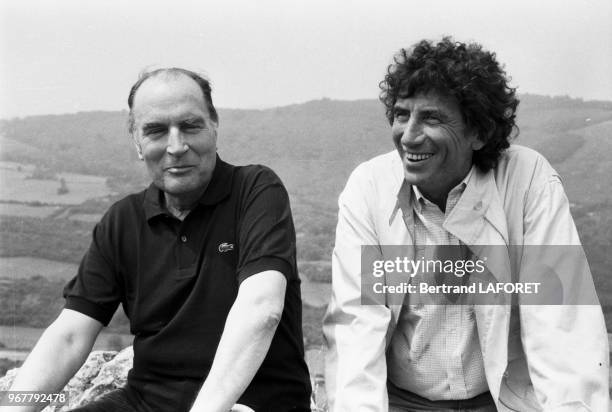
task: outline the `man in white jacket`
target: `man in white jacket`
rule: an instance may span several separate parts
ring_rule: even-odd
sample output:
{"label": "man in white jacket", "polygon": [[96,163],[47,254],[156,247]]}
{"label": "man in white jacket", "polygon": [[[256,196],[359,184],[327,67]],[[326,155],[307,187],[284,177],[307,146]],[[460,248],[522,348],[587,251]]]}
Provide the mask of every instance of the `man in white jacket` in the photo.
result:
{"label": "man in white jacket", "polygon": [[[326,361],[326,385],[331,411],[608,411],[608,344],[603,316],[559,176],[543,157],[530,149],[510,145],[518,100],[494,54],[475,44],[457,43],[446,37],[436,44],[425,40],[397,53],[380,88],[396,150],[365,162],[354,171],[339,199],[339,214],[332,268],[333,294],[324,322],[324,333],[328,346]],[[463,258],[462,269],[468,260],[486,266],[486,277],[465,276],[457,270],[428,276],[426,262],[443,262],[449,249]],[[506,292],[474,294],[471,289],[443,289],[441,293],[414,293],[423,279],[433,280],[428,286],[461,287],[491,285],[511,286]],[[409,277],[404,262],[417,263]],[[383,264],[370,266],[374,258]]]}

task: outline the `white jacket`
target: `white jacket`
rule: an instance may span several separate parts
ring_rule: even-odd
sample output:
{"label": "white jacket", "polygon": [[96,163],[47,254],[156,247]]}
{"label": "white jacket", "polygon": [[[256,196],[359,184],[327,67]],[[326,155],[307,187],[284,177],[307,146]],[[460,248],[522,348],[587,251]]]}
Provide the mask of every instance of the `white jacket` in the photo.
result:
{"label": "white jacket", "polygon": [[[401,160],[395,151],[367,161],[356,168],[339,198],[339,216],[332,265],[332,297],[324,321],[323,331],[327,343],[326,362],[326,388],[331,411],[388,411],[388,400],[386,387],[387,371],[385,352],[397,322],[401,306],[389,300],[383,305],[361,305],[361,245],[413,245],[413,236],[408,228],[412,213],[405,217],[397,208],[397,197],[404,178]],[[585,411],[608,412],[608,340],[602,312],[595,297],[590,305],[521,305],[483,305],[474,307],[488,386],[499,411]],[[514,145],[502,154],[498,167],[486,173],[476,170],[457,205],[443,227],[479,255],[487,245],[580,245],[567,200],[558,175],[545,159],[533,150]],[[566,289],[564,302],[583,303],[577,291],[596,296],[590,272],[581,248],[580,256],[559,260],[557,270],[570,275],[562,281]],[[498,266],[489,268],[499,282],[510,282],[511,269],[527,265],[520,254],[508,253]]]}

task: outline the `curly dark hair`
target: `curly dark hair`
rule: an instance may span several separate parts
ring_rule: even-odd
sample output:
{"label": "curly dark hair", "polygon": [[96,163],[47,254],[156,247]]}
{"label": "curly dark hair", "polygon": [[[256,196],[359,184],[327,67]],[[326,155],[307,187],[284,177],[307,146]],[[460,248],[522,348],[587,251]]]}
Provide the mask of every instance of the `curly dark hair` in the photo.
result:
{"label": "curly dark hair", "polygon": [[484,50],[480,44],[455,42],[451,37],[445,37],[436,44],[428,40],[422,40],[407,50],[403,48],[394,56],[393,63],[388,66],[385,78],[379,85],[381,89],[380,100],[385,105],[387,119],[392,125],[394,116],[394,106],[398,98],[413,97],[415,94],[433,92],[454,98],[458,103],[467,127],[476,132],[485,145],[479,150],[474,152],[473,161],[480,170],[487,171],[495,167],[503,150],[509,147],[513,131],[518,131],[515,121],[515,114],[519,101],[515,95],[516,89],[508,86],[509,78],[501,65],[497,62],[495,53]]}

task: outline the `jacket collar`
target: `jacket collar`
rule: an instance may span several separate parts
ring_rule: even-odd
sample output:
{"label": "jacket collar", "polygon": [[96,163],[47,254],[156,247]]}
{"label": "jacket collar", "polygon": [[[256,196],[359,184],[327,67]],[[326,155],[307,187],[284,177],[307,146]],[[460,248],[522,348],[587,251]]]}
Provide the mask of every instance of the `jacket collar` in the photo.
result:
{"label": "jacket collar", "polygon": [[[210,181],[205,191],[197,203],[200,205],[211,206],[220,202],[230,194],[232,186],[233,174],[235,167],[221,160],[217,154],[215,168]],[[164,204],[163,192],[152,182],[145,192],[143,205],[145,214],[147,220],[160,215],[170,215]]]}
{"label": "jacket collar", "polygon": [[[506,244],[508,244],[508,233],[504,210],[497,188],[494,177],[494,171],[483,172],[473,166],[463,182],[466,186],[458,202],[448,216],[445,223],[444,228],[467,245],[473,245],[478,239],[480,224],[484,220],[494,227]],[[416,200],[413,188],[404,178],[402,161],[398,158],[392,163],[393,177],[395,183],[397,200],[394,207],[389,216],[389,224],[390,226],[401,209],[404,221],[410,231],[414,222],[414,216],[411,212],[412,202]]]}
{"label": "jacket collar", "polygon": [[[473,245],[481,241],[479,237],[481,227],[480,223],[488,223],[494,228],[502,239],[504,244],[508,245],[508,232],[505,214],[494,177],[493,169],[486,173],[474,168],[474,173],[458,203],[449,215],[444,225],[445,229],[454,235],[467,245]],[[499,244],[500,242],[490,242],[490,244]]]}
{"label": "jacket collar", "polygon": [[389,226],[391,226],[400,209],[404,214],[404,219],[408,227],[412,227],[406,220],[410,215],[410,223],[412,223],[412,213],[404,213],[407,211],[411,204],[414,194],[410,184],[408,184],[404,177],[403,165],[399,156],[395,156],[390,164],[391,168],[391,176],[394,182],[394,192],[397,198],[396,202],[389,216]]}

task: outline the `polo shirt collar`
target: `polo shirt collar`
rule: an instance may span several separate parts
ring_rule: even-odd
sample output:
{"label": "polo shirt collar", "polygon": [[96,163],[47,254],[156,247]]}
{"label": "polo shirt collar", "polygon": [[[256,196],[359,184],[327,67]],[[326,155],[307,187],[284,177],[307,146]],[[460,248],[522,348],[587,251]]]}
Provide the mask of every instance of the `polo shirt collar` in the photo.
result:
{"label": "polo shirt collar", "polygon": [[[215,205],[227,197],[231,192],[233,176],[233,166],[221,160],[217,153],[215,168],[210,181],[205,191],[199,200],[197,204],[208,206]],[[145,192],[143,205],[145,214],[147,220],[160,215],[169,215],[169,213],[164,205],[163,198],[163,192],[152,182]]]}

